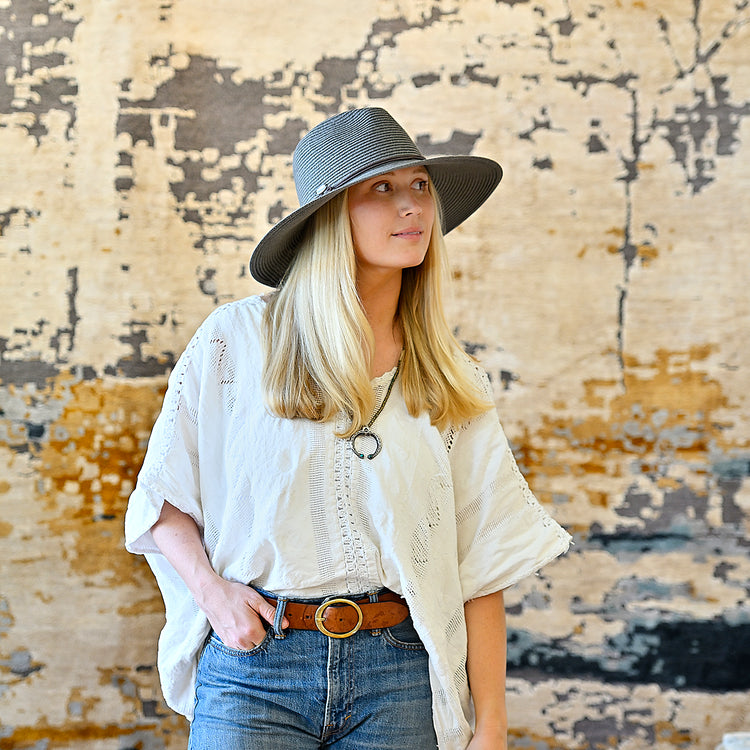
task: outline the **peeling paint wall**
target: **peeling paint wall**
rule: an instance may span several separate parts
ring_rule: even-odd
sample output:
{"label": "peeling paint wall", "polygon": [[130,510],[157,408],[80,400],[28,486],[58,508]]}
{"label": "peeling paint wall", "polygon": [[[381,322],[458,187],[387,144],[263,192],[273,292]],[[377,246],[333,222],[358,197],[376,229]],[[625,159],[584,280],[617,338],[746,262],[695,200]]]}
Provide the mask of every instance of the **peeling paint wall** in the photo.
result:
{"label": "peeling paint wall", "polygon": [[176,0],[0,0],[0,438],[0,748],[108,750],[183,748],[187,729],[162,703],[155,667],[156,639],[163,616],[161,599],[144,562],[122,550],[123,514],[171,368],[195,327],[216,304],[260,291],[247,272],[248,254],[270,225],[296,205],[289,154],[301,134],[328,115],[349,107],[374,104],[388,107],[428,152],[488,154],[502,162],[507,176],[486,207],[449,237],[455,287],[449,306],[460,337],[491,373],[500,414],[533,490],[577,539],[571,554],[508,593],[511,747],[543,749],[715,748],[723,731],[750,729],[750,543],[750,294],[750,176],[750,6],[743,0],[355,0],[306,3]]}

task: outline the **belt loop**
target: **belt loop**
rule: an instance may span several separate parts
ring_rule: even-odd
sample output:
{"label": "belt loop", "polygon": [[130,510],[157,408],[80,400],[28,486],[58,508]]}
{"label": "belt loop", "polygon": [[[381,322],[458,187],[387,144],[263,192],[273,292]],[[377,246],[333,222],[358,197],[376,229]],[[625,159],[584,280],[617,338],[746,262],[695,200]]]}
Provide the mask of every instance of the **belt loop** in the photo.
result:
{"label": "belt loop", "polygon": [[[370,603],[377,603],[379,600],[379,594],[377,590],[369,591],[368,595]],[[372,636],[378,636],[382,633],[381,629],[375,629],[370,631]]]}
{"label": "belt loop", "polygon": [[274,620],[272,627],[274,631],[274,637],[277,639],[284,639],[286,635],[281,627],[281,624],[284,617],[287,602],[289,598],[283,597],[278,597]]}

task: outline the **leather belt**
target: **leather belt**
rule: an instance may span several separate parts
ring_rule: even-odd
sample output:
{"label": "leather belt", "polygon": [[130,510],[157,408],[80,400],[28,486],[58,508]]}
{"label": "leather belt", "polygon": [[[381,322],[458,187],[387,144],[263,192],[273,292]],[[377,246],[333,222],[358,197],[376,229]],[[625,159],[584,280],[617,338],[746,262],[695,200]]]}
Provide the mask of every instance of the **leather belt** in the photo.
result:
{"label": "leather belt", "polygon": [[[392,627],[404,621],[410,615],[406,600],[392,591],[379,594],[377,602],[371,602],[369,598],[354,600],[346,598],[331,597],[318,604],[307,604],[302,602],[284,601],[284,616],[288,619],[290,629],[317,630],[332,638],[345,638],[355,634],[358,630],[372,630]],[[283,602],[264,596],[269,603],[275,606]]]}

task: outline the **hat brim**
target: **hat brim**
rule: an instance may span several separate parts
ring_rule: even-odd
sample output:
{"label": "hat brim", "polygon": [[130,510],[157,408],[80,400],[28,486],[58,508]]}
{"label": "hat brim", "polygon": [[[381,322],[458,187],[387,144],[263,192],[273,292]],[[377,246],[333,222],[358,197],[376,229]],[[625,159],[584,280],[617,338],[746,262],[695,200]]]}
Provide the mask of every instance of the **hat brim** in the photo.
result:
{"label": "hat brim", "polygon": [[447,234],[475,212],[489,197],[502,179],[503,171],[498,163],[490,159],[474,156],[445,156],[440,157],[403,160],[378,166],[297,209],[274,225],[257,245],[250,259],[250,270],[253,277],[262,284],[272,287],[280,285],[295,254],[302,237],[307,220],[321,207],[348,188],[382,174],[399,169],[416,166],[424,166],[428,171],[441,205],[443,234]]}

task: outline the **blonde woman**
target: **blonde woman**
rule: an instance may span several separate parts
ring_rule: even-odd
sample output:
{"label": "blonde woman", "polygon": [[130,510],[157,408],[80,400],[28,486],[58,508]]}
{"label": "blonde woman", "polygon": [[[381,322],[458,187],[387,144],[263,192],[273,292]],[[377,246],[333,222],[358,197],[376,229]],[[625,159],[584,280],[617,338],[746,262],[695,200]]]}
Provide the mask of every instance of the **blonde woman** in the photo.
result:
{"label": "blonde woman", "polygon": [[286,748],[498,750],[506,747],[504,589],[566,551],[570,538],[535,501],[517,467],[495,413],[486,374],[460,349],[443,314],[441,288],[447,272],[443,236],[475,211],[498,185],[503,172],[495,161],[471,156],[424,157],[399,124],[382,108],[343,112],[313,128],[296,147],[293,163],[300,208],[275,225],[255,248],[250,265],[255,278],[275,291],[221,306],[202,324],[175,368],[126,517],[127,549],[146,555],[164,596],[167,620],[159,643],[159,669],[166,702],[191,720],[191,750],[279,750]]}

